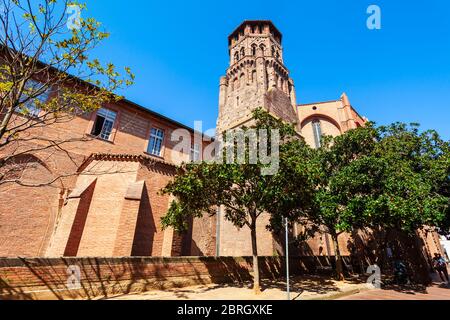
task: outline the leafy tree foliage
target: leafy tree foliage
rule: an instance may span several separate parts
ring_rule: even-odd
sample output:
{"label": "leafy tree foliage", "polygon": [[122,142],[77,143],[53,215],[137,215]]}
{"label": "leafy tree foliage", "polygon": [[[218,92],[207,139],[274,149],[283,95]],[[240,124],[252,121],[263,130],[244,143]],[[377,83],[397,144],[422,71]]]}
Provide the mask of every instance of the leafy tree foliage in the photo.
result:
{"label": "leafy tree foliage", "polygon": [[[92,51],[106,40],[109,35],[94,18],[86,17],[86,6],[76,1],[59,0],[0,0],[0,169],[13,164],[15,160],[24,156],[42,151],[62,150],[67,144],[87,138],[62,139],[58,138],[51,139],[36,132],[55,124],[69,122],[77,115],[93,111],[107,103],[122,99],[114,94],[116,90],[132,84],[134,77],[129,68],[124,68],[125,77],[120,75],[113,63],[104,63],[91,56]],[[0,174],[0,183],[17,183],[29,186],[19,178],[8,179],[8,173],[3,170]],[[13,167],[13,171],[19,170],[16,163]]]}
{"label": "leafy tree foliage", "polygon": [[[397,123],[387,126],[376,127],[374,123],[347,132],[337,137],[323,136],[321,148],[311,150],[292,128],[258,109],[255,113],[255,124],[252,128],[276,128],[280,130],[281,141],[279,153],[280,165],[276,174],[268,176],[260,175],[264,164],[235,163],[229,164],[205,163],[184,165],[175,179],[163,191],[175,195],[177,200],[172,203],[168,213],[162,220],[164,226],[173,226],[179,230],[186,229],[187,217],[200,217],[206,212],[214,216],[216,205],[225,207],[225,218],[238,227],[250,227],[254,263],[257,267],[256,226],[257,218],[266,211],[271,216],[269,230],[280,230],[284,216],[292,223],[307,222],[331,235],[336,255],[336,274],[338,279],[344,279],[342,260],[338,238],[340,234],[366,228],[386,234],[393,230],[413,235],[423,225],[446,227],[448,222],[449,200],[450,145],[448,141],[443,141],[435,131],[420,132],[416,124],[408,125]],[[259,277],[255,266],[255,290],[259,291]],[[381,239],[380,246],[387,244]]]}
{"label": "leafy tree foliage", "polygon": [[[213,216],[216,212],[216,205],[225,208],[224,217],[240,228],[249,228],[251,232],[254,278],[254,289],[257,294],[260,290],[256,227],[257,219],[264,213],[270,214],[270,229],[279,229],[285,216],[292,222],[296,221],[309,208],[312,190],[307,171],[307,163],[305,158],[310,150],[305,143],[297,134],[292,126],[274,118],[266,112],[258,109],[254,113],[255,124],[248,128],[243,128],[243,132],[247,132],[252,129],[278,130],[281,142],[278,153],[279,159],[279,169],[272,175],[263,175],[261,171],[269,165],[259,162],[251,164],[249,152],[250,148],[246,148],[244,163],[219,161],[212,163],[203,162],[186,164],[180,169],[176,178],[164,188],[163,192],[172,194],[177,198],[172,203],[167,214],[161,219],[164,227],[171,226],[180,231],[186,229],[187,225],[186,221],[191,217],[201,217],[206,211]],[[227,156],[227,152],[222,152],[223,161]],[[277,152],[271,148],[270,152]]]}
{"label": "leafy tree foliage", "polygon": [[[417,124],[408,125],[397,123],[387,126],[376,127],[370,122],[367,126],[349,131],[335,138],[325,137],[321,148],[314,151],[311,163],[316,188],[314,213],[310,218],[317,224],[325,226],[333,239],[337,259],[336,268],[338,278],[343,279],[342,262],[337,239],[340,233],[361,228],[369,228],[376,231],[381,231],[386,235],[391,229],[413,235],[417,229],[425,225],[438,226],[445,218],[445,213],[448,209],[449,201],[445,186],[448,185],[450,163],[449,158],[449,142],[443,141],[435,131],[428,131],[420,133]],[[385,241],[381,241],[381,247],[386,245]]]}
{"label": "leafy tree foliage", "polygon": [[355,225],[360,222],[360,216],[356,205],[360,197],[348,191],[348,180],[350,180],[359,187],[364,188],[365,181],[359,176],[355,176],[352,167],[370,154],[374,147],[376,131],[370,124],[369,126],[349,131],[342,135],[333,138],[329,136],[323,137],[321,147],[312,152],[312,156],[309,162],[311,176],[315,187],[314,200],[314,208],[313,212],[310,216],[310,220],[318,226],[325,228],[325,232],[329,233],[333,241],[336,259],[336,272],[338,279],[343,279],[343,274],[342,261],[338,241],[338,237],[341,233],[351,231]]}

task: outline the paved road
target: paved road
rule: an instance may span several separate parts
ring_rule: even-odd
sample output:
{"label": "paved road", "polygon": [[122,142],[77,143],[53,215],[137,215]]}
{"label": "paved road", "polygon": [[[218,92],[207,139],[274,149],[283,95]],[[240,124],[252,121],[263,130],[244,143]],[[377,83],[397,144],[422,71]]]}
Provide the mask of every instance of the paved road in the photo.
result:
{"label": "paved road", "polygon": [[404,290],[403,291],[397,290],[392,290],[374,289],[365,291],[352,295],[341,298],[337,300],[450,300],[450,286],[442,284],[434,284],[433,286],[427,287],[424,291]]}
{"label": "paved road", "polygon": [[[170,288],[162,290],[152,290],[141,293],[119,295],[108,299],[133,300],[182,300],[186,299],[193,300],[201,299],[212,300],[286,300],[286,283],[281,280],[273,281],[263,278],[262,283],[264,289],[260,295],[255,295],[251,288],[253,283],[249,282],[242,285],[238,284],[210,284],[180,288]],[[341,282],[323,277],[317,276],[300,276],[291,278],[291,293],[290,298],[298,300],[317,299],[327,299],[339,293],[364,289],[367,287],[365,282],[361,281],[353,281]]]}

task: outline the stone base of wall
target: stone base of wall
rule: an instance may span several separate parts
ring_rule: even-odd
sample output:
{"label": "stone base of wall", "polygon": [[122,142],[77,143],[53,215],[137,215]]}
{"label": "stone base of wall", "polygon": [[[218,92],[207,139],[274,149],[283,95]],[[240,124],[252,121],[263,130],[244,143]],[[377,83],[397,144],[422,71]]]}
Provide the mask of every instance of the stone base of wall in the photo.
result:
{"label": "stone base of wall", "polygon": [[[241,283],[252,279],[252,257],[172,257],[168,258],[152,257],[125,257],[121,258],[0,258],[0,299],[95,299],[120,294],[141,292],[153,289],[163,289],[193,285],[213,283]],[[325,257],[292,257],[290,261],[290,271],[292,275],[314,273],[329,269],[330,261]],[[274,278],[283,277],[285,270],[285,262],[284,257],[260,257],[260,266],[262,278]],[[80,273],[80,286],[70,289],[69,277],[73,278],[72,271],[78,269]]]}

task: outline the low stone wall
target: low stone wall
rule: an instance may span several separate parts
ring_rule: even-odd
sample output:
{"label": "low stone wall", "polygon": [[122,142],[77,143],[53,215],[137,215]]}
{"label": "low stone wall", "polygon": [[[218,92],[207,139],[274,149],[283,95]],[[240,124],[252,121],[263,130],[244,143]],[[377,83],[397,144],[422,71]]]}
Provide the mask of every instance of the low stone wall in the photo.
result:
{"label": "low stone wall", "polygon": [[[0,299],[91,299],[126,293],[145,291],[151,289],[161,289],[211,283],[243,282],[251,279],[252,267],[252,257],[172,257],[168,258],[152,257],[94,258],[0,258]],[[290,271],[292,275],[308,273],[314,273],[330,269],[329,260],[325,257],[295,257],[290,259]],[[284,257],[260,257],[261,278],[272,278],[283,277],[285,270],[285,262]],[[70,279],[73,279],[72,273],[78,270],[80,274],[80,282],[78,288],[70,288]]]}

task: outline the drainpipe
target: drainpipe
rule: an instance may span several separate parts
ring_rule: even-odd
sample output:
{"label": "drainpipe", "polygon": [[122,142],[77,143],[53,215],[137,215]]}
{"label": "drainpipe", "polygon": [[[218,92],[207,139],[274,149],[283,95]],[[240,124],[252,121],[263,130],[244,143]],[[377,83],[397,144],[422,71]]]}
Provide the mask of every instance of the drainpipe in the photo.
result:
{"label": "drainpipe", "polygon": [[290,287],[289,268],[289,236],[288,219],[286,216],[285,221],[285,249],[286,269],[286,284],[287,300],[290,300]]}
{"label": "drainpipe", "polygon": [[220,206],[217,206],[216,211],[216,257],[220,256]]}

